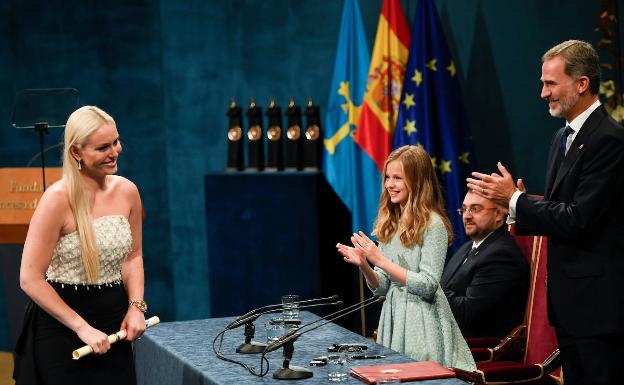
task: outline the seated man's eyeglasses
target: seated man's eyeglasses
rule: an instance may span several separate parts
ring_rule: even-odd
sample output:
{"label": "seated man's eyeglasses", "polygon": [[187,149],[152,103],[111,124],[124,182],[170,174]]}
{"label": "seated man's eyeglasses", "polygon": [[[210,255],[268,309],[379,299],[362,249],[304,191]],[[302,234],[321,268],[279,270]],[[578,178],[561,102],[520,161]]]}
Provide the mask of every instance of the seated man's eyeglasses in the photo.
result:
{"label": "seated man's eyeglasses", "polygon": [[477,215],[484,210],[497,209],[496,207],[485,207],[478,205],[474,205],[476,206],[458,208],[457,211],[460,216],[462,216],[466,214],[471,215]]}

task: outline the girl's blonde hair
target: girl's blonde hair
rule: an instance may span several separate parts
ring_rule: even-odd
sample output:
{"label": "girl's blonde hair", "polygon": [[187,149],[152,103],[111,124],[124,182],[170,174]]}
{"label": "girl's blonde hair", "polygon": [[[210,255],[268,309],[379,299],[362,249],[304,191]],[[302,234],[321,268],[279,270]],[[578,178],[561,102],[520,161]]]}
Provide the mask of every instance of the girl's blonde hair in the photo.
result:
{"label": "girl's blonde hair", "polygon": [[[403,246],[410,248],[416,245],[422,245],[422,236],[430,221],[432,212],[438,213],[447,230],[449,246],[452,240],[452,229],[450,221],[446,213],[444,199],[440,185],[428,154],[421,146],[403,146],[393,151],[388,157],[384,164],[382,178],[382,190],[377,217],[373,233],[381,243],[388,243],[397,231],[400,231],[400,240]],[[399,204],[392,203],[388,192],[385,187],[385,181],[388,164],[396,159],[401,163],[404,175],[404,181],[409,194],[402,211]]]}
{"label": "girl's blonde hair", "polygon": [[65,129],[63,159],[63,179],[67,189],[69,202],[76,224],[77,232],[79,236],[82,260],[89,284],[94,283],[99,279],[99,261],[91,212],[91,204],[89,195],[85,187],[79,168],[79,162],[71,153],[72,145],[80,149],[91,134],[105,123],[115,124],[114,118],[99,108],[94,106],[83,106],[72,113],[68,119]]}

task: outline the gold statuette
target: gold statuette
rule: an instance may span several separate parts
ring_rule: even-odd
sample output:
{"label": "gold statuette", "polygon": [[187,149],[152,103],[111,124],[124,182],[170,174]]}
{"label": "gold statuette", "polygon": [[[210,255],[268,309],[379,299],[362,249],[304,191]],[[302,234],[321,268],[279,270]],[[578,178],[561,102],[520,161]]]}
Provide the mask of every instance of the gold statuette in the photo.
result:
{"label": "gold statuette", "polygon": [[228,134],[227,135],[229,140],[233,142],[239,141],[242,137],[242,131],[241,127],[232,127],[228,130]]}
{"label": "gold statuette", "polygon": [[259,125],[255,125],[251,127],[250,126],[248,133],[248,139],[252,141],[258,141],[261,137],[261,129]]}
{"label": "gold statuette", "polygon": [[281,128],[278,126],[272,126],[268,129],[267,134],[267,136],[269,140],[274,141],[276,141],[280,139],[281,137]]}
{"label": "gold statuette", "polygon": [[314,141],[318,139],[320,135],[320,128],[316,125],[312,125],[307,128],[305,135],[307,140],[309,140]]}
{"label": "gold statuette", "polygon": [[287,131],[287,135],[288,139],[293,140],[298,140],[300,137],[301,130],[299,125],[292,125],[294,126],[290,126]]}

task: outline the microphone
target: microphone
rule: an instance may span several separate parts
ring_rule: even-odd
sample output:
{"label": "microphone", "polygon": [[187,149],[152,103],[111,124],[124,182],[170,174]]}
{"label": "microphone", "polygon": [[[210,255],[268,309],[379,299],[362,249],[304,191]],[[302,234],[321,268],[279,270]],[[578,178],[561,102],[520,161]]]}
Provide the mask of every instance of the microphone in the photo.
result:
{"label": "microphone", "polygon": [[[240,317],[236,320],[231,322],[226,326],[226,330],[231,330],[239,327],[249,322],[253,322],[255,320],[259,317],[265,314],[278,312],[283,310],[283,307],[281,307],[276,309],[272,309],[257,313],[253,313],[245,317],[245,316]],[[344,304],[343,301],[336,301],[334,302],[326,302],[322,303],[300,306],[297,308],[302,309],[321,306],[330,305],[342,306]]]}
{"label": "microphone", "polygon": [[[309,378],[313,376],[312,371],[302,367],[289,365],[294,351],[294,343],[301,335],[312,331],[321,327],[329,323],[377,302],[383,302],[386,296],[375,296],[335,312],[325,317],[309,323],[296,330],[291,330],[275,341],[267,345],[263,353],[262,358],[267,353],[278,349],[283,346],[284,347],[283,356],[284,359],[282,368],[276,370],[273,374],[273,379],[298,379]],[[302,331],[301,330],[317,323],[319,324],[306,330]]]}
{"label": "microphone", "polygon": [[[252,310],[239,317],[235,320],[231,322],[226,328],[228,330],[234,328],[233,325],[250,316],[257,313],[270,309],[274,309],[283,310],[283,304],[279,304],[266,305]],[[333,296],[320,298],[298,301],[289,303],[289,306],[299,304],[303,304],[312,302],[316,302],[335,301],[339,300],[339,295],[331,295]],[[241,326],[244,322],[236,326],[236,327]]]}
{"label": "microphone", "polygon": [[[376,295],[358,303],[346,307],[317,320],[302,326],[296,330],[290,331],[275,341],[267,345],[265,352],[270,352],[278,349],[287,343],[295,340],[301,335],[309,332],[352,313],[377,302],[383,302],[386,296]],[[302,331],[300,330],[320,322],[320,324],[307,330]]]}
{"label": "microphone", "polygon": [[[236,351],[237,353],[248,354],[260,353],[264,351],[266,347],[266,344],[251,341],[255,334],[255,326],[253,325],[253,321],[262,315],[277,312],[283,310],[283,306],[282,308],[273,309],[265,310],[267,311],[252,314],[244,318],[240,318],[231,323],[226,327],[225,331],[233,329],[243,325],[245,325],[245,333],[244,331],[245,341],[237,347]],[[334,302],[328,302],[312,304],[301,306],[299,306],[299,309],[330,305],[337,306],[343,306],[343,301],[336,301]],[[300,302],[306,302],[305,300]]]}

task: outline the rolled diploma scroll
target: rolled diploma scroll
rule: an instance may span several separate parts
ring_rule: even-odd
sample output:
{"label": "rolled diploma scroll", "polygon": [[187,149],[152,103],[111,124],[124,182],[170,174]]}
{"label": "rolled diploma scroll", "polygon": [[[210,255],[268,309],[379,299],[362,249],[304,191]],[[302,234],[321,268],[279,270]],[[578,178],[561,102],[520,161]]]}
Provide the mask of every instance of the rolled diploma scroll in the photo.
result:
{"label": "rolled diploma scroll", "polygon": [[[93,353],[93,349],[88,345],[86,345],[72,352],[72,359],[77,360],[89,354]],[[108,339],[111,344],[115,343],[126,338],[126,329],[117,332],[108,336]],[[146,328],[149,328],[159,323],[160,321],[159,317],[154,316],[146,320]]]}

